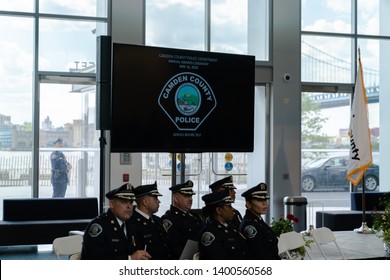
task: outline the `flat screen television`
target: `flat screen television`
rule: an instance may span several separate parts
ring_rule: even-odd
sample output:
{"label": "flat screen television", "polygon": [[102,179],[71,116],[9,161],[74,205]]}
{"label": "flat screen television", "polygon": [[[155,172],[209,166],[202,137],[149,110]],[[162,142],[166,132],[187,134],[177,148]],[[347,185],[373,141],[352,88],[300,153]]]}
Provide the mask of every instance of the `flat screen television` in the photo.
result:
{"label": "flat screen television", "polygon": [[254,138],[254,80],[255,60],[254,56],[154,47],[114,43],[112,47],[112,65],[111,148],[111,152],[161,152],[184,153],[220,152],[253,152]]}

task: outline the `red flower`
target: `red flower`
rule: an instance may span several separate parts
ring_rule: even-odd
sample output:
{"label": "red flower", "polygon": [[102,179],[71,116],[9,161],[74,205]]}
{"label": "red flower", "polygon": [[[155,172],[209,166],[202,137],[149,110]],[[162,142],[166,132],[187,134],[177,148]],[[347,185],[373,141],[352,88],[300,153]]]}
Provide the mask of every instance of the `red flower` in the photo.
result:
{"label": "red flower", "polygon": [[295,218],[296,217],[292,214],[287,214],[287,219],[290,220],[294,220]]}
{"label": "red flower", "polygon": [[287,214],[287,220],[291,221],[295,223],[299,223],[299,219],[292,214]]}

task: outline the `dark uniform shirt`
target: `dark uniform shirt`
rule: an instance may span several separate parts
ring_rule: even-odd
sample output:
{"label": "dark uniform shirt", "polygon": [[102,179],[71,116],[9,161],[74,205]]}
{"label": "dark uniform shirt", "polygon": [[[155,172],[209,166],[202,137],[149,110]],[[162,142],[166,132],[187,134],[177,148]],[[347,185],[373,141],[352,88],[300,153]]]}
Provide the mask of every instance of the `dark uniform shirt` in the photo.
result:
{"label": "dark uniform shirt", "polygon": [[107,212],[100,215],[90,222],[86,229],[83,239],[82,255],[81,258],[86,259],[95,260],[99,259],[104,260],[124,260],[135,251],[131,229],[128,222],[125,223],[127,232],[127,237],[119,225],[118,221],[110,209]]}
{"label": "dark uniform shirt", "polygon": [[247,239],[248,244],[252,255],[254,259],[265,260],[275,260],[280,259],[278,252],[278,241],[277,237],[273,232],[271,228],[266,224],[262,218],[257,216],[249,210],[247,209],[241,225],[240,230]]}
{"label": "dark uniform shirt", "polygon": [[162,220],[158,216],[154,215],[149,220],[136,211],[134,211],[132,216],[129,221],[134,231],[134,235],[136,247],[137,250],[144,250],[146,245],[146,250],[151,256],[151,260],[161,260],[170,259],[168,251],[167,240],[167,235],[165,230],[163,226]]}
{"label": "dark uniform shirt", "polygon": [[201,217],[191,211],[185,212],[171,205],[170,210],[167,210],[165,214],[161,217],[163,221],[163,224],[167,232],[167,241],[170,252],[172,259],[179,259],[188,239],[196,241],[198,240],[199,232],[203,226],[203,222]]}
{"label": "dark uniform shirt", "polygon": [[245,237],[237,230],[233,226],[229,224],[222,224],[213,218],[210,217],[201,231],[200,235],[200,239],[198,243],[199,247],[200,259],[203,260],[233,260],[250,259],[249,253],[246,242]]}
{"label": "dark uniform shirt", "polygon": [[51,155],[50,160],[51,158],[51,182],[54,183],[67,183],[68,181],[68,163],[64,154],[60,151],[54,151]]}
{"label": "dark uniform shirt", "polygon": [[[234,216],[232,220],[233,221],[226,222],[228,223],[234,228],[238,230],[239,230],[241,224],[243,219],[241,214],[238,210],[233,208]],[[206,223],[209,219],[209,217],[206,217],[205,219]]]}
{"label": "dark uniform shirt", "polygon": [[230,222],[233,227],[238,230],[239,229],[243,219],[241,214],[237,209],[233,209],[234,213],[234,216],[232,221]]}

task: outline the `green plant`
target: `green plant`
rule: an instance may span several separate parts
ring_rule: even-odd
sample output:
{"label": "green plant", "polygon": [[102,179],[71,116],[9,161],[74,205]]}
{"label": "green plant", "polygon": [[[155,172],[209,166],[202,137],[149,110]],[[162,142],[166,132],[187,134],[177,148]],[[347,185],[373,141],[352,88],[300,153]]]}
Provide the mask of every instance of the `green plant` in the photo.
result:
{"label": "green plant", "polygon": [[273,232],[274,232],[277,237],[280,237],[280,234],[287,232],[293,231],[293,224],[295,223],[299,223],[299,219],[297,218],[292,214],[287,214],[287,219],[285,219],[281,216],[278,220],[276,220],[273,218],[272,217],[271,228]]}
{"label": "green plant", "polygon": [[384,242],[389,244],[390,242],[390,193],[386,193],[383,197],[380,198],[379,205],[383,206],[384,210],[382,211],[377,211],[373,214],[374,218],[372,228],[377,231],[378,231],[378,236],[382,238]]}
{"label": "green plant", "polygon": [[[285,219],[281,216],[277,221],[273,218],[270,226],[272,230],[278,238],[283,233],[289,232],[294,230],[293,228],[293,224],[295,224],[299,223],[299,219],[292,214],[287,214],[286,219]],[[301,247],[296,249],[292,251],[293,255],[296,254],[300,255],[300,256],[304,257],[306,253],[306,250],[304,246]],[[314,242],[314,241],[310,239],[306,239],[304,235],[302,235],[302,237],[305,242],[305,246],[309,248],[310,248],[310,244]]]}

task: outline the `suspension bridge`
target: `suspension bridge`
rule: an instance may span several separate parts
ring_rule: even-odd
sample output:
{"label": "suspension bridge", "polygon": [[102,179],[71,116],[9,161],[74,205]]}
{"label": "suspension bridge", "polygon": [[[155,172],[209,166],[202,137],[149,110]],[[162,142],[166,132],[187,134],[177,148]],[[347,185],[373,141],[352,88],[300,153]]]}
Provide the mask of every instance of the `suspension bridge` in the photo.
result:
{"label": "suspension bridge", "polygon": [[[349,83],[352,79],[351,77],[353,62],[341,59],[323,51],[305,42],[302,42],[302,70],[302,81],[313,81],[327,83]],[[320,108],[330,108],[350,105],[351,95],[350,93],[337,92],[333,93],[325,92],[327,93],[314,93],[310,95],[311,99],[320,105]],[[364,80],[368,103],[375,103],[379,102],[379,71],[374,69],[366,68],[363,66]]]}

